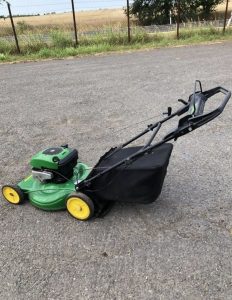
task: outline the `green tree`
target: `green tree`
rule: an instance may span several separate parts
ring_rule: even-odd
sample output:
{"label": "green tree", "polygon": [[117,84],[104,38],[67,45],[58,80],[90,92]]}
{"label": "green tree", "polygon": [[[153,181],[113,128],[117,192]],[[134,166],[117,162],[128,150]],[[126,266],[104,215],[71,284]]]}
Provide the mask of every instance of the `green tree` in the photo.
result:
{"label": "green tree", "polygon": [[141,25],[148,25],[156,23],[157,24],[163,24],[168,23],[170,11],[173,7],[172,1],[164,0],[135,0],[132,4],[130,8],[130,14],[135,16],[138,20]]}
{"label": "green tree", "polygon": [[[130,7],[130,14],[136,17],[138,21],[141,25],[161,24],[165,24],[169,23],[170,13],[175,19],[177,8],[177,0],[172,1],[170,0],[135,0]],[[212,13],[215,9],[217,5],[223,2],[223,0],[180,0],[181,14],[181,21],[197,20],[199,17],[203,19],[208,19]]]}
{"label": "green tree", "polygon": [[213,12],[214,12],[217,5],[224,2],[224,0],[198,0],[197,2],[196,0],[197,8],[198,8],[200,17],[204,19],[208,19]]}

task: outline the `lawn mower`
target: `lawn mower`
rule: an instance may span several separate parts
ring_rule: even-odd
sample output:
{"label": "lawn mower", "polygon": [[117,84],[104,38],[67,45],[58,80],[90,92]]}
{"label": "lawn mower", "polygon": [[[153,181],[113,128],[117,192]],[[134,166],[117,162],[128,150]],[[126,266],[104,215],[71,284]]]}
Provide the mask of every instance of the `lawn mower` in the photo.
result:
{"label": "lawn mower", "polygon": [[[146,129],[128,141],[116,147],[112,148],[102,156],[94,168],[90,168],[85,164],[78,161],[78,150],[70,148],[66,145],[46,149],[33,156],[30,162],[32,170],[30,176],[24,179],[15,186],[11,185],[2,186],[2,194],[7,201],[13,204],[21,204],[26,198],[37,208],[49,211],[65,209],[76,219],[85,221],[94,216],[99,216],[107,212],[115,202],[150,203],[156,200],[161,192],[173,146],[169,141],[176,140],[180,137],[189,133],[214,119],[222,113],[231,96],[231,92],[222,87],[217,87],[206,91],[202,90],[201,82],[197,80],[194,87],[194,92],[189,97],[188,101],[180,100],[182,107],[173,113],[171,106],[162,120],[148,125]],[[162,124],[175,117],[180,117],[178,126],[160,140],[154,144],[155,138],[161,128]],[[224,98],[220,106],[212,111],[204,113],[206,102],[216,94],[223,94]],[[130,146],[131,143],[150,132],[150,136],[146,144],[141,146]]]}

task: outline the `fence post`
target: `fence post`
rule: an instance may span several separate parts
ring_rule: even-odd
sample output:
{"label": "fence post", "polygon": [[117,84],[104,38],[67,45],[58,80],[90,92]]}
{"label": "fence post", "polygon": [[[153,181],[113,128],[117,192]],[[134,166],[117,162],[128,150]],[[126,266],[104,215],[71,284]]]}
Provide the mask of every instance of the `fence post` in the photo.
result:
{"label": "fence post", "polygon": [[130,9],[129,0],[127,0],[127,20],[128,34],[128,43],[132,42],[131,41],[131,35],[130,20]]}
{"label": "fence post", "polygon": [[10,3],[6,1],[8,9],[9,15],[11,22],[13,32],[15,40],[17,51],[20,55],[20,49],[17,36],[15,27],[12,14],[11,9]]}
{"label": "fence post", "polygon": [[74,0],[71,0],[72,7],[73,19],[73,23],[75,35],[75,47],[77,47],[79,43],[78,42],[77,31],[77,27],[75,13]]}
{"label": "fence post", "polygon": [[177,0],[177,37],[178,41],[180,37],[179,29],[180,25],[180,0]]}
{"label": "fence post", "polygon": [[224,19],[223,34],[225,34],[226,23],[228,11],[228,8],[229,0],[226,0],[226,6]]}

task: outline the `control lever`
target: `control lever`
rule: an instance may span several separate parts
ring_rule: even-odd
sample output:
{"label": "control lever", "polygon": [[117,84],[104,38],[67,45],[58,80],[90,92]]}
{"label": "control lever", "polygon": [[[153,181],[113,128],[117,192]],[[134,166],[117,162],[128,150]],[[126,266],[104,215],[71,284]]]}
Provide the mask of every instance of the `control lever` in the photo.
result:
{"label": "control lever", "polygon": [[163,115],[168,115],[169,117],[172,113],[172,107],[168,107],[167,112],[164,112]]}
{"label": "control lever", "polygon": [[186,105],[189,103],[187,102],[186,101],[182,99],[178,99],[178,102],[180,102],[185,105]]}

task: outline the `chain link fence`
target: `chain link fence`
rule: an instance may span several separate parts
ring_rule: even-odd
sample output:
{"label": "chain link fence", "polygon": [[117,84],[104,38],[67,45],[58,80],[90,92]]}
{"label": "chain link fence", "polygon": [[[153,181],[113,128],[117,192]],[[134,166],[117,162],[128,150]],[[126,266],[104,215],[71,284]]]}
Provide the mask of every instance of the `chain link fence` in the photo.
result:
{"label": "chain link fence", "polygon": [[[25,8],[23,4],[23,0],[15,1],[11,0],[11,9],[14,23],[18,39],[20,45],[25,44],[35,44],[35,48],[41,44],[47,45],[57,43],[61,46],[69,45],[72,46],[75,39],[73,18],[71,1],[61,0],[64,2],[50,3],[43,5],[38,1],[32,1],[30,6]],[[139,26],[135,18],[131,16],[128,23],[127,8],[134,2],[127,0],[101,0],[89,1],[77,0],[73,3],[75,7],[76,24],[78,35],[78,41],[93,39],[93,43],[98,37],[105,38],[114,35],[127,35],[131,33],[132,37],[137,32],[143,32],[147,34],[176,31],[177,24],[143,26]],[[180,23],[180,30],[184,29],[203,28],[223,28],[225,19],[226,0],[217,9],[213,16],[214,20]],[[5,7],[5,14],[0,17],[0,43],[6,42],[13,43],[15,39],[13,34],[11,21],[8,12]],[[226,16],[226,24],[232,26],[231,18],[232,14],[232,0],[228,0],[228,10]],[[26,12],[23,14],[28,14],[33,12],[33,15],[27,16],[20,16],[20,12]],[[5,6],[3,1],[1,8]],[[62,10],[61,13],[56,11]]]}

